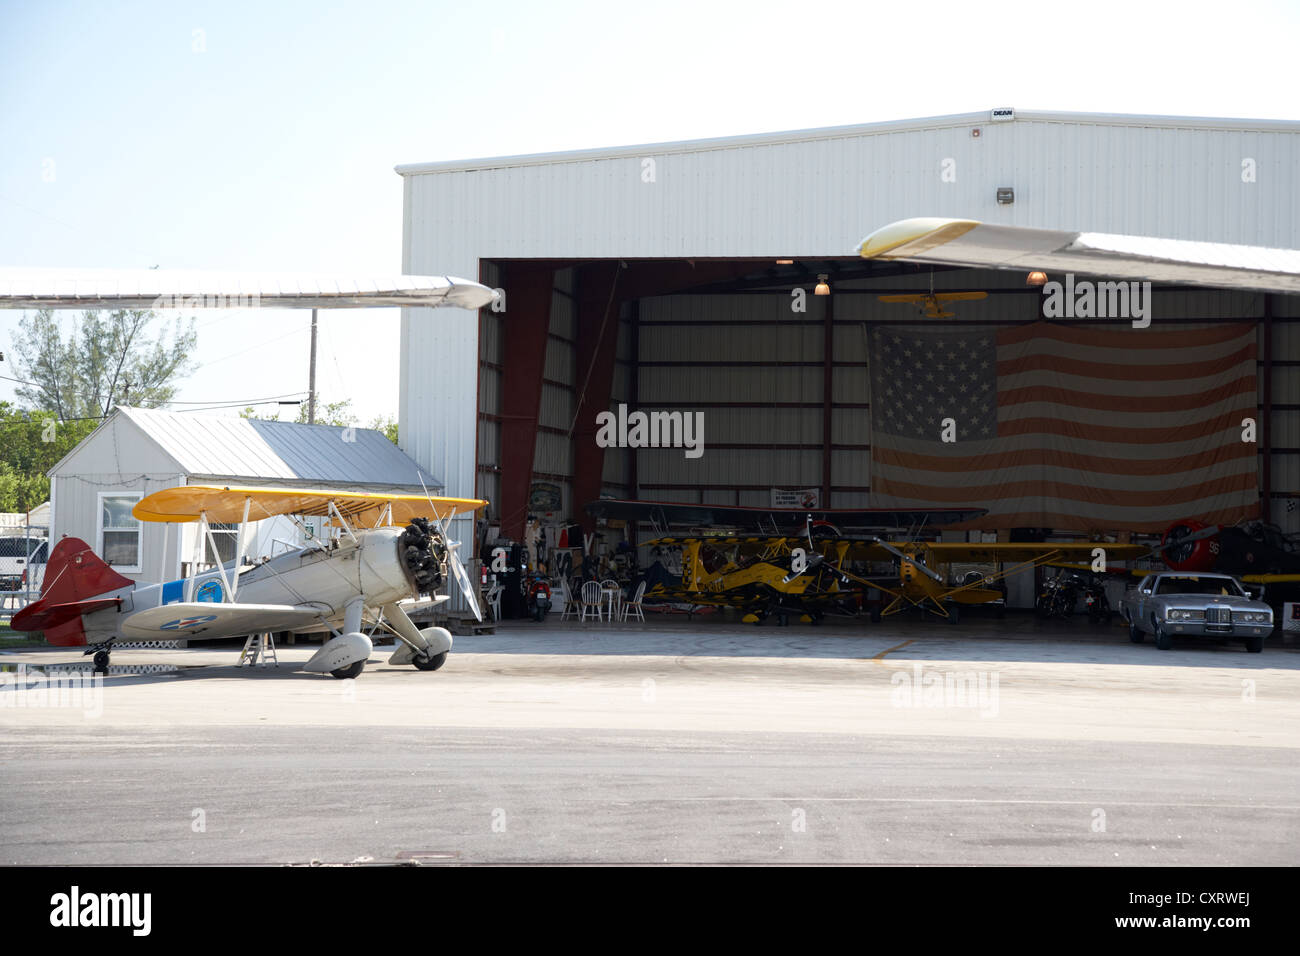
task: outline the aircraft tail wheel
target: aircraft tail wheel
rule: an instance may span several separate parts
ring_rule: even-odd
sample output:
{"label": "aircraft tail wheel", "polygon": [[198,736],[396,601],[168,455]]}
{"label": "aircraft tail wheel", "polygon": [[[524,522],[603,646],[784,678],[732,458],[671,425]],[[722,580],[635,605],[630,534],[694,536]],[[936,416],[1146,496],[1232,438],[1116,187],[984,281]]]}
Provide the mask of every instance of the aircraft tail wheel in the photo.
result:
{"label": "aircraft tail wheel", "polygon": [[97,672],[107,676],[110,662],[110,655],[108,651],[102,650],[95,653],[93,660],[93,669],[92,673]]}
{"label": "aircraft tail wheel", "polygon": [[364,668],[366,661],[363,659],[345,667],[334,670],[330,672],[332,676],[338,679],[354,679],[360,675]]}
{"label": "aircraft tail wheel", "polygon": [[413,658],[412,663],[418,670],[425,671],[436,671],[445,663],[448,653],[446,650],[430,657],[424,658],[417,656]]}

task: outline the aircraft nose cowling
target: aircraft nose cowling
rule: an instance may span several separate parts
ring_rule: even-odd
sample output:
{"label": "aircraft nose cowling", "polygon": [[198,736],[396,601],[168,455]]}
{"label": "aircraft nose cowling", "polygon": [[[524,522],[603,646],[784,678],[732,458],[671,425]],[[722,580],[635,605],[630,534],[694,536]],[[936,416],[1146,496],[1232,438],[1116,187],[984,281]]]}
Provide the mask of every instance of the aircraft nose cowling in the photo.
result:
{"label": "aircraft nose cowling", "polygon": [[417,517],[406,527],[398,541],[399,556],[420,593],[433,594],[442,583],[442,566],[445,559],[444,548],[440,536],[433,534],[426,518]]}

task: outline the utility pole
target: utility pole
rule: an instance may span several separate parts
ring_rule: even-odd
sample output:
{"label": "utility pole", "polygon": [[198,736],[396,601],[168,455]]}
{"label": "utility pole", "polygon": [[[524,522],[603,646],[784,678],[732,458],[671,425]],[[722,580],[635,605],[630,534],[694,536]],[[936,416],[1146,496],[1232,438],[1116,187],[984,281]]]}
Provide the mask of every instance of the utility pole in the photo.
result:
{"label": "utility pole", "polygon": [[316,363],[317,341],[317,310],[312,308],[311,317],[311,332],[309,378],[308,419],[308,424],[315,424],[316,400]]}

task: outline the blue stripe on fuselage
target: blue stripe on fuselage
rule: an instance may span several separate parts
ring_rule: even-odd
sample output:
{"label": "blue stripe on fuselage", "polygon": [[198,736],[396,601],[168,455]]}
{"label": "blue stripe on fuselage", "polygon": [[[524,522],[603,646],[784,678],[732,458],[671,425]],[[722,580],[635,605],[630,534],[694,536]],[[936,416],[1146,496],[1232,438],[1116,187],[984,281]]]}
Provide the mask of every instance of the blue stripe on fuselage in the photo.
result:
{"label": "blue stripe on fuselage", "polygon": [[181,579],[164,583],[162,586],[162,596],[161,603],[166,604],[175,603],[183,600],[185,580]]}

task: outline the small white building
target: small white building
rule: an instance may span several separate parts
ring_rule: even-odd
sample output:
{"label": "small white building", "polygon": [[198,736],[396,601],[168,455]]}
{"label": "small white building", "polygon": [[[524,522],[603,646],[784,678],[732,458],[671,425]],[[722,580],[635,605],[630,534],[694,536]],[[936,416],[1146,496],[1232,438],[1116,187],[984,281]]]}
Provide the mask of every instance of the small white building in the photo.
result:
{"label": "small white building", "polygon": [[[133,580],[155,582],[177,579],[187,573],[195,550],[195,526],[141,523],[132,516],[132,507],[145,495],[166,488],[190,484],[213,484],[281,488],[325,488],[338,491],[417,494],[441,492],[443,483],[420,467],[377,430],[208,416],[117,406],[112,414],[47,473],[51,479],[51,541],[72,535],[88,542],[112,567]],[[243,552],[249,556],[268,555],[303,544],[303,531],[288,518],[254,522]],[[222,561],[234,557],[235,527],[212,525]],[[204,544],[205,563],[215,563],[210,547]]]}

